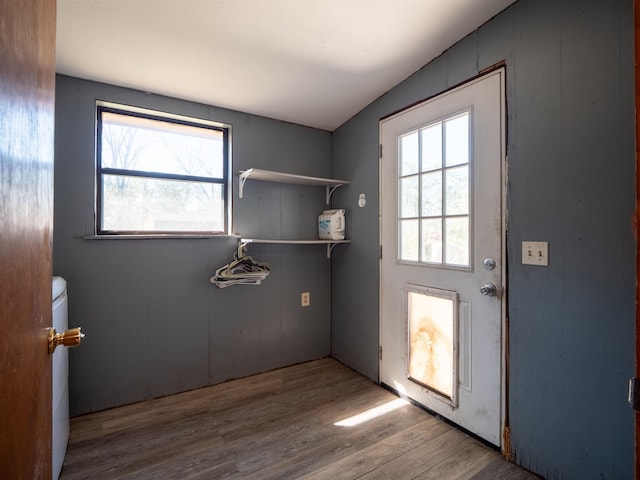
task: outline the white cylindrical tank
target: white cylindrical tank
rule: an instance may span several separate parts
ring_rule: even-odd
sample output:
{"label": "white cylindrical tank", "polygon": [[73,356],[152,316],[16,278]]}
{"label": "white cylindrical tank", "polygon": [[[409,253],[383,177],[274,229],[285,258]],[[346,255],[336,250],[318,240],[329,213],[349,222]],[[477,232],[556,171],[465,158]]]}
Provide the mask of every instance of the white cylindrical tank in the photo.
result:
{"label": "white cylindrical tank", "polygon": [[[52,474],[53,480],[58,480],[67,448],[69,433],[69,405],[68,382],[68,348],[56,348],[53,354],[52,385]],[[62,277],[52,277],[52,316],[53,326],[58,334],[66,331],[68,327],[68,310],[66,282]]]}

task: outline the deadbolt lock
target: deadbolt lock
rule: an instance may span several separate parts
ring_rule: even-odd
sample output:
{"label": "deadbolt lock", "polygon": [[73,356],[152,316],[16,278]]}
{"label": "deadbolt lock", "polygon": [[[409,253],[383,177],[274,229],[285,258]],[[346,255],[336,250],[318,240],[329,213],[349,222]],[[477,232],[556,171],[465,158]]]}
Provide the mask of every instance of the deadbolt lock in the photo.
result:
{"label": "deadbolt lock", "polygon": [[495,260],[492,258],[485,258],[483,262],[483,264],[484,268],[488,270],[492,270],[495,268],[496,264]]}

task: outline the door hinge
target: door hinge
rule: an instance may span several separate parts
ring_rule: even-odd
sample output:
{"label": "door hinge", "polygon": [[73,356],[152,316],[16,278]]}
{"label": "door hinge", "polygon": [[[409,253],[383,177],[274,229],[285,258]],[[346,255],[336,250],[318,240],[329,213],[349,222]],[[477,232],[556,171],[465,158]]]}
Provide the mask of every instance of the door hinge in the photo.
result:
{"label": "door hinge", "polygon": [[381,144],[379,144],[379,158],[382,159],[383,149],[383,145]]}
{"label": "door hinge", "polygon": [[382,259],[382,245],[379,245],[379,259]]}
{"label": "door hinge", "polygon": [[382,347],[380,344],[379,349],[379,359],[381,362],[382,358]]}
{"label": "door hinge", "polygon": [[635,410],[640,410],[640,392],[637,387],[638,387],[637,382],[638,384],[638,378],[632,377],[629,381],[628,401],[631,407]]}

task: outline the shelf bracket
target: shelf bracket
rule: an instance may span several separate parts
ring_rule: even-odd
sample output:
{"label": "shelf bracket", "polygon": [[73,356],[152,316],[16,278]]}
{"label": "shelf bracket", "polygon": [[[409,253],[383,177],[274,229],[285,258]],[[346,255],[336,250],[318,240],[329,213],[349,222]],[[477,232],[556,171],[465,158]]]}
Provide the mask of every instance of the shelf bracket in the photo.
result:
{"label": "shelf bracket", "polygon": [[239,180],[239,198],[243,198],[244,184],[245,186],[246,181],[250,174],[250,171],[248,171],[240,173]]}
{"label": "shelf bracket", "polygon": [[341,186],[340,183],[339,185],[327,186],[326,187],[326,205],[330,205],[331,196],[336,189]]}
{"label": "shelf bracket", "polygon": [[338,244],[336,243],[330,243],[326,245],[327,255],[327,259],[331,259],[331,256],[333,248]]}

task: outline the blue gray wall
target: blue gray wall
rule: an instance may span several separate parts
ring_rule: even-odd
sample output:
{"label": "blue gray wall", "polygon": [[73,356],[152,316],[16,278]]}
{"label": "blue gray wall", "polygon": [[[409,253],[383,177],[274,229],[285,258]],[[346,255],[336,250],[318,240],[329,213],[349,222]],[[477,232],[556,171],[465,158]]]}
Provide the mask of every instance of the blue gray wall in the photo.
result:
{"label": "blue gray wall", "polygon": [[[480,70],[504,59],[507,67],[508,137],[508,232],[510,350],[509,413],[515,462],[553,479],[632,478],[633,416],[626,402],[627,379],[634,373],[634,326],[635,244],[628,224],[635,204],[633,53],[633,16],[631,0],[521,0],[454,46],[330,134],[254,116],[61,76],[57,80],[55,185],[54,273],[68,278],[71,325],[82,325],[87,335],[84,345],[71,351],[71,407],[74,415],[206,385],[330,354],[375,380],[378,375],[378,122],[381,117],[477,75]],[[323,247],[251,246],[250,254],[271,263],[274,271],[262,286],[218,290],[207,282],[215,268],[228,262],[238,242],[230,239],[130,240],[91,241],[80,238],[94,231],[94,106],[96,98],[226,122],[233,125],[234,172],[251,167],[349,179],[353,183],[337,190],[333,204],[348,208],[348,235],[354,243],[335,248],[332,262],[325,260]],[[235,230],[245,236],[315,236],[315,215],[324,208],[322,189],[252,182],[242,200],[234,198]],[[520,246],[523,240],[549,241],[551,265],[547,268],[521,266]],[[312,307],[299,308],[300,291],[312,292]],[[367,194],[367,207],[357,208],[358,193]]]}
{"label": "blue gray wall", "polygon": [[[99,99],[228,123],[233,126],[234,230],[246,237],[316,238],[317,216],[324,208],[324,189],[248,181],[243,199],[237,199],[237,171],[253,167],[324,177],[330,176],[331,133],[245,114],[58,75],[56,91],[54,273],[68,280],[70,326],[82,326],[86,337],[81,347],[70,350],[70,399],[72,416],[190,389],[329,355],[330,351],[330,264],[323,246],[251,245],[248,254],[271,265],[272,273],[261,286],[237,286],[219,289],[208,282],[217,268],[230,262],[238,240],[226,238],[123,240],[83,240],[94,232],[95,102]],[[300,292],[311,291],[311,307],[300,308]]]}
{"label": "blue gray wall", "polygon": [[[333,204],[348,206],[348,235],[353,241],[349,248],[335,253],[332,270],[332,355],[376,380],[378,373],[378,124],[381,117],[473,77],[485,68],[504,60],[507,68],[508,138],[508,276],[510,339],[509,413],[515,461],[549,479],[632,479],[633,441],[632,413],[626,402],[627,381],[634,371],[634,325],[635,245],[629,224],[635,202],[633,51],[633,6],[631,0],[520,0],[359,113],[333,133],[332,173],[335,177],[350,179],[353,184],[338,191]],[[521,266],[521,243],[525,240],[549,241],[550,267]],[[361,191],[368,196],[367,208],[356,207]]]}

